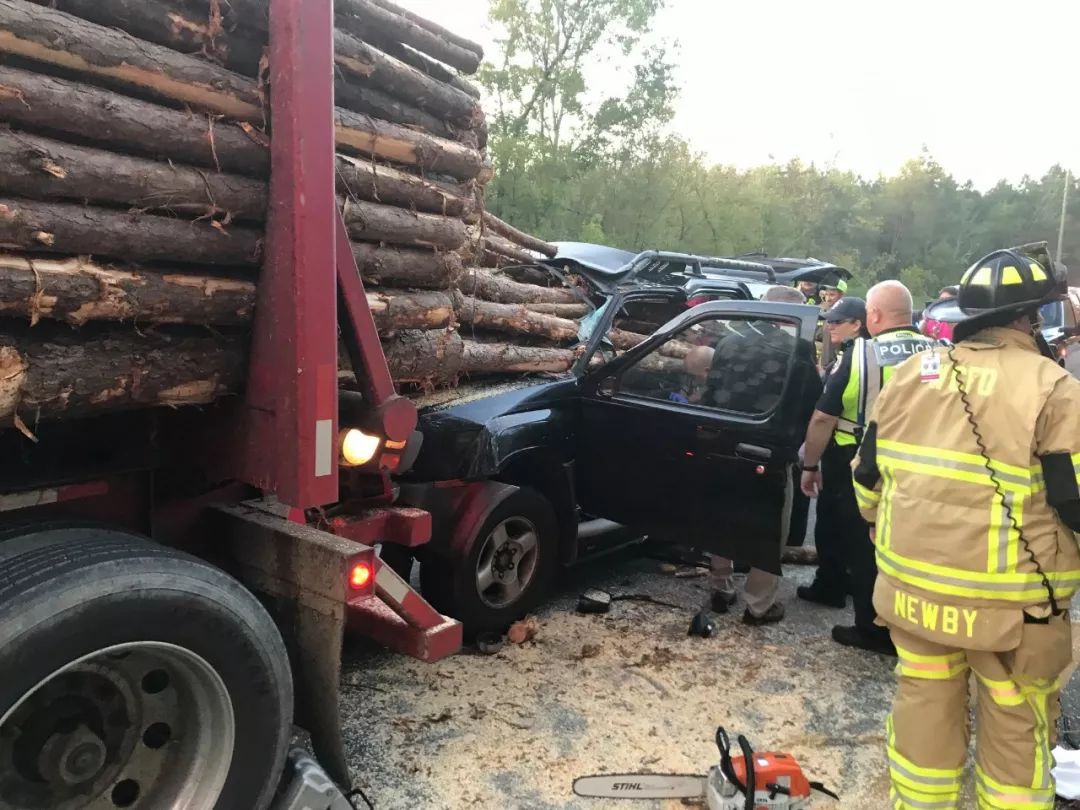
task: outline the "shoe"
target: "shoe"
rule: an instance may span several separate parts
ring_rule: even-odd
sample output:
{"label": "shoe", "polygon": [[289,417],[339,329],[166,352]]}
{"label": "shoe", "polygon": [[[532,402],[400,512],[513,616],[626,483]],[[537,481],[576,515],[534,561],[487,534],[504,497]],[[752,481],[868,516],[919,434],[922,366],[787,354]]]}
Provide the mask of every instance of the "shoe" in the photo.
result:
{"label": "shoe", "polygon": [[842,645],[880,654],[895,657],[897,652],[886,631],[868,633],[854,626],[834,626],[832,630],[832,637],[834,641]]}
{"label": "shoe", "polygon": [[783,604],[779,603],[774,603],[763,615],[759,616],[754,615],[748,608],[744,611],[742,622],[747,625],[754,626],[760,626],[768,624],[772,624],[780,622],[785,617],[785,609]]}
{"label": "shoe", "polygon": [[837,608],[844,608],[847,603],[846,595],[842,595],[828,594],[812,586],[799,586],[797,589],[797,595],[800,599],[828,607]]}
{"label": "shoe", "polygon": [[711,607],[714,612],[720,614],[726,614],[737,601],[737,595],[735,591],[714,590],[711,597]]}

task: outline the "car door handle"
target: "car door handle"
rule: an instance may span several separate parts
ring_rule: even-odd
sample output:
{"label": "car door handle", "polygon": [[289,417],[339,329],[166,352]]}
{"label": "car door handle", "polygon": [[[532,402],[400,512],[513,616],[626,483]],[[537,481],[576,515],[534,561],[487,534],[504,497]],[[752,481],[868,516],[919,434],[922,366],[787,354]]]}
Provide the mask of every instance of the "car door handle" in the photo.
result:
{"label": "car door handle", "polygon": [[771,449],[755,445],[743,443],[738,443],[735,448],[737,456],[758,461],[767,461],[771,460],[773,454]]}

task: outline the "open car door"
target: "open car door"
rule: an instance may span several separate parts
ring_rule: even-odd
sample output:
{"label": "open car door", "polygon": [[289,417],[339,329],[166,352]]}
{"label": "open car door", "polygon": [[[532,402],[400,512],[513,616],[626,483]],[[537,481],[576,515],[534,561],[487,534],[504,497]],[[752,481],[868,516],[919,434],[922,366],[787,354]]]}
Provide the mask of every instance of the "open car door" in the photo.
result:
{"label": "open car door", "polygon": [[702,305],[680,315],[639,346],[596,368],[582,379],[581,417],[576,474],[579,503],[589,514],[613,520],[663,540],[693,546],[772,572],[780,572],[780,539],[786,537],[793,493],[792,470],[820,389],[812,345],[819,311],[814,307],[789,304],[726,301]]}

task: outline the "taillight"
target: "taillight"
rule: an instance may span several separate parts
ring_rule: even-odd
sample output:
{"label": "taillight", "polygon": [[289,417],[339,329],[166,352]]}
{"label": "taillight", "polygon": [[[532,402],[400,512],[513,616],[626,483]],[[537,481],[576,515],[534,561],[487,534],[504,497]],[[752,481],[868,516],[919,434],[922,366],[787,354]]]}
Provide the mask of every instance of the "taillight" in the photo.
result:
{"label": "taillight", "polygon": [[353,565],[349,572],[349,586],[351,590],[356,591],[368,590],[371,584],[373,573],[371,564],[367,562],[361,562]]}

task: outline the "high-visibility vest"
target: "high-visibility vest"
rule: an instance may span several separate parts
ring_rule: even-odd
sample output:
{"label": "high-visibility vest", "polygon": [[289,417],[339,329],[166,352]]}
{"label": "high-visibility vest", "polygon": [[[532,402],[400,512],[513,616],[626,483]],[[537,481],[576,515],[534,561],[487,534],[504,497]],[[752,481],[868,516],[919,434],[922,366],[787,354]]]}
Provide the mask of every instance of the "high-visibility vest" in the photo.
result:
{"label": "high-visibility vest", "polygon": [[852,355],[851,370],[843,395],[843,410],[839,419],[834,438],[837,444],[843,446],[857,445],[860,441],[874,403],[883,386],[892,376],[897,366],[914,356],[933,349],[937,343],[912,329],[904,329],[884,333],[872,339],[857,338],[851,348]]}

